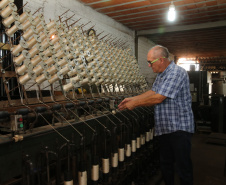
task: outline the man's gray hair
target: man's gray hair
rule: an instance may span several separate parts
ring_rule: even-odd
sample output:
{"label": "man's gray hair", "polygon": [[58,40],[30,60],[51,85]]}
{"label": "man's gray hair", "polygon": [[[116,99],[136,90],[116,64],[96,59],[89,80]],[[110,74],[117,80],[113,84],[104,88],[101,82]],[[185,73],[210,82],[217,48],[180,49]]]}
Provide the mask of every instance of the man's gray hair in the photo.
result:
{"label": "man's gray hair", "polygon": [[156,45],[150,49],[153,49],[154,51],[154,57],[158,58],[161,57],[169,58],[170,55],[168,49],[166,47],[159,45]]}

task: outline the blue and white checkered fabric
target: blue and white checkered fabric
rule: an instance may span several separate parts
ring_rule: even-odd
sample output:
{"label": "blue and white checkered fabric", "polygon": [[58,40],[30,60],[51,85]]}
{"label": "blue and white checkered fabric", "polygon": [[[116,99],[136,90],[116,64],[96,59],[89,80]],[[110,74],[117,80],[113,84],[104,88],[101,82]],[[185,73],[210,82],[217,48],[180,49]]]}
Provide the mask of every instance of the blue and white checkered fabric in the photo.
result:
{"label": "blue and white checkered fabric", "polygon": [[156,79],[153,85],[152,90],[159,94],[167,97],[162,103],[155,105],[155,135],[159,135],[171,133],[180,130],[186,131],[194,134],[194,121],[193,114],[191,106],[191,98],[189,82],[189,78],[187,72],[182,68],[177,65],[173,62],[172,62],[163,72],[158,74]]}

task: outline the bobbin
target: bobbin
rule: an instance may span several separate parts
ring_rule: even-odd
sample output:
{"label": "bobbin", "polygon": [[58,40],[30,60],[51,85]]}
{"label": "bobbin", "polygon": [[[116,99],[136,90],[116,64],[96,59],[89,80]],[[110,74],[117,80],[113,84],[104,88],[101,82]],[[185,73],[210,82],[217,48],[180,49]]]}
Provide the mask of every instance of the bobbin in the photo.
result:
{"label": "bobbin", "polygon": [[41,32],[39,35],[42,42],[47,36],[48,38],[48,31],[44,29],[44,32]]}
{"label": "bobbin", "polygon": [[60,70],[61,70],[60,64],[59,66],[56,62],[55,64],[51,66],[51,67],[47,69],[47,73],[48,72],[52,75]]}
{"label": "bobbin", "polygon": [[23,40],[20,40],[18,45],[15,46],[12,50],[13,51],[11,51],[14,56],[15,56],[23,50],[28,48],[28,47],[27,43]]}
{"label": "bobbin", "polygon": [[13,22],[18,21],[19,21],[19,14],[16,12],[12,12],[12,15],[8,17],[2,21],[3,25],[8,28],[9,27],[10,27]]}
{"label": "bobbin", "polygon": [[53,56],[50,57],[46,60],[43,62],[45,63],[49,66],[56,63],[60,64],[58,62],[58,58],[57,57],[53,55]]}
{"label": "bobbin", "polygon": [[68,72],[73,70],[73,67],[69,64],[68,63],[65,67],[60,70],[60,74],[61,73],[64,75],[68,73]]}
{"label": "bobbin", "polygon": [[36,43],[40,43],[41,41],[41,40],[39,36],[40,35],[34,35],[31,39],[27,41],[28,47],[29,48],[31,49]]}
{"label": "bobbin", "polygon": [[54,75],[48,80],[50,84],[51,84],[58,80],[62,80],[63,79],[63,75],[59,72],[58,72]]}
{"label": "bobbin", "polygon": [[34,67],[35,66],[42,61],[42,57],[39,57],[41,56],[39,55],[43,53],[38,53],[40,54],[36,56],[32,59],[31,58],[31,63]]}
{"label": "bobbin", "polygon": [[58,62],[58,63],[61,67],[67,64],[68,62],[69,64],[69,62],[68,58],[65,57]]}
{"label": "bobbin", "polygon": [[56,25],[55,21],[53,20],[51,21],[47,24],[46,25],[47,30],[49,30],[55,27]]}
{"label": "bobbin", "polygon": [[44,21],[44,15],[40,13],[35,17],[37,18],[34,18],[34,26],[36,26],[42,21]]}
{"label": "bobbin", "polygon": [[14,25],[6,31],[6,33],[9,37],[13,37],[14,33],[18,30],[21,30],[23,28],[21,23],[17,21],[15,21]]}
{"label": "bobbin", "polygon": [[6,6],[8,7],[6,7],[1,11],[1,15],[3,18],[7,18],[12,12],[16,12],[17,10],[17,6],[12,2],[11,2]]}
{"label": "bobbin", "polygon": [[44,71],[43,74],[42,74],[35,79],[36,83],[39,84],[43,83],[45,81],[50,79],[51,77],[51,75],[46,71]]}
{"label": "bobbin", "polygon": [[21,54],[17,57],[14,57],[13,60],[16,65],[20,65],[25,59],[30,59],[31,57],[31,56],[27,50],[23,50]]}
{"label": "bobbin", "polygon": [[28,20],[25,20],[22,24],[22,30],[24,31],[27,30],[32,24],[34,26],[35,25],[34,20],[32,16],[30,16],[26,19]]}
{"label": "bobbin", "polygon": [[39,33],[44,30],[47,30],[46,23],[45,23],[43,19],[43,21],[41,20],[40,24],[37,26],[36,27],[37,32]]}
{"label": "bobbin", "polygon": [[24,62],[25,63],[21,66],[16,68],[16,70],[17,74],[22,75],[27,71],[31,71],[33,69],[33,65],[31,64],[29,59],[25,59]]}
{"label": "bobbin", "polygon": [[52,40],[51,38],[50,41],[51,45],[53,45],[61,39],[56,35],[55,36]]}
{"label": "bobbin", "polygon": [[2,0],[0,3],[0,9],[4,9],[9,3],[13,3],[15,1],[13,0]]}
{"label": "bobbin", "polygon": [[43,50],[42,46],[38,43],[36,44],[35,45],[31,50],[30,48],[29,52],[32,59],[36,54],[38,54],[39,52],[43,52]]}
{"label": "bobbin", "polygon": [[38,34],[38,33],[35,28],[34,26],[30,26],[29,30],[28,28],[27,31],[25,31],[23,35],[22,35],[25,40],[27,40],[34,34]]}
{"label": "bobbin", "polygon": [[51,56],[55,54],[55,50],[54,50],[53,46],[49,46],[48,49],[47,49],[43,52],[47,58],[48,57]]}
{"label": "bobbin", "polygon": [[32,71],[27,71],[29,72],[24,75],[19,77],[19,83],[23,85],[27,82],[32,79],[32,80],[36,78],[36,76],[34,72]]}
{"label": "bobbin", "polygon": [[33,67],[33,72],[37,75],[38,75],[44,71],[45,70],[47,70],[47,64],[43,63],[45,62],[40,62],[34,69]]}

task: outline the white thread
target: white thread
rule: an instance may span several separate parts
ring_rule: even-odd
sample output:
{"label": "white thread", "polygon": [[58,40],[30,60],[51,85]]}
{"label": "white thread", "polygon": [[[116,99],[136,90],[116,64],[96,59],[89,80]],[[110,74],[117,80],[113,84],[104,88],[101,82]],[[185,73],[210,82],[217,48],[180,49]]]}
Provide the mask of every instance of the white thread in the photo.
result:
{"label": "white thread", "polygon": [[112,167],[116,168],[117,166],[118,168],[118,153],[113,153],[111,159],[111,163]]}
{"label": "white thread", "polygon": [[78,172],[78,179],[79,185],[87,185],[87,171],[83,171],[85,172]]}
{"label": "white thread", "polygon": [[109,172],[109,167],[110,169],[109,162],[109,158],[106,159],[102,158],[102,167],[103,169],[102,170],[104,174],[110,173]]}
{"label": "white thread", "polygon": [[99,179],[99,165],[92,165],[91,177],[92,181],[98,181]]}

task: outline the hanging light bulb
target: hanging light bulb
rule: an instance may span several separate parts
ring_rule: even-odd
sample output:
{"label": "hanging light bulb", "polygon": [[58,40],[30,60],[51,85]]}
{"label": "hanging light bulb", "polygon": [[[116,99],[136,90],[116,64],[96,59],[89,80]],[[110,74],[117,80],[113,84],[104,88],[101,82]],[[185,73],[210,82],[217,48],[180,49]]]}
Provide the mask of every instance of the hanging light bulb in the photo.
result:
{"label": "hanging light bulb", "polygon": [[168,18],[169,21],[174,21],[176,17],[175,7],[173,3],[173,2],[172,0],[170,7],[169,5]]}

